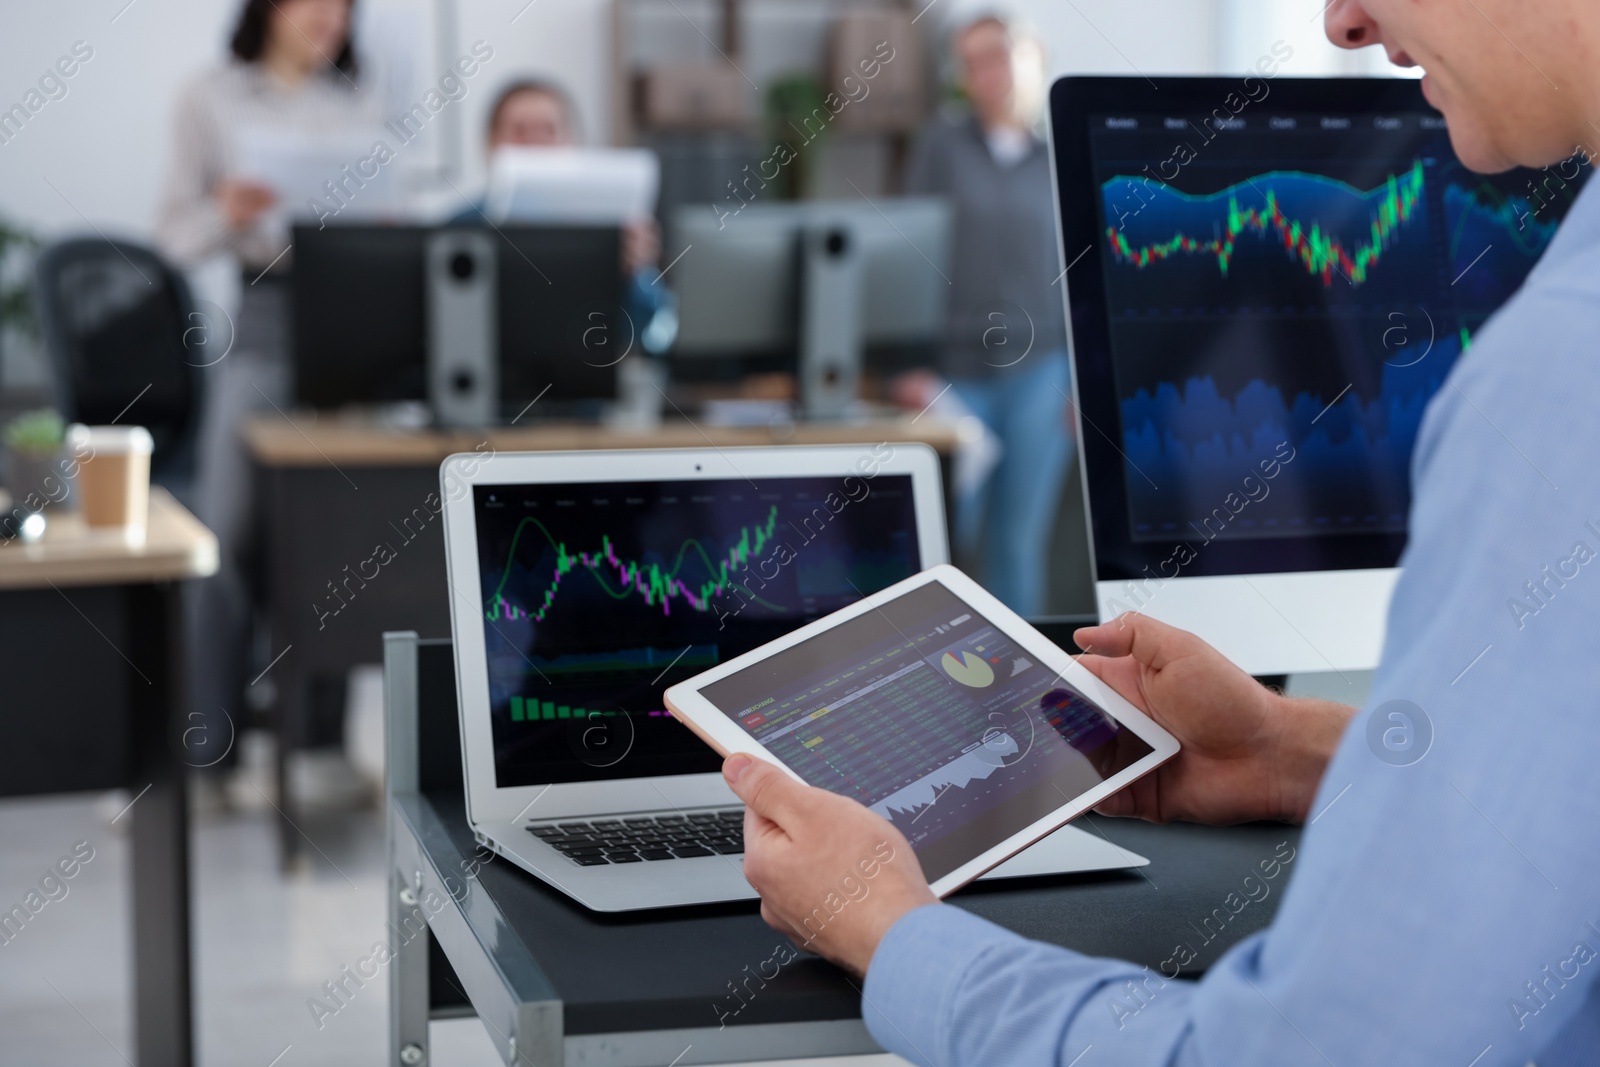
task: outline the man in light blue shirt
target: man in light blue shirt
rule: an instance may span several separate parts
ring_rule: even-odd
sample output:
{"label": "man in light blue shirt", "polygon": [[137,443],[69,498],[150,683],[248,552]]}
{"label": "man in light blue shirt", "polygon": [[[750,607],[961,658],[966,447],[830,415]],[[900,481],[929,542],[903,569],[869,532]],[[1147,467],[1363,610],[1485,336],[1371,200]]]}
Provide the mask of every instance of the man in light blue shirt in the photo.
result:
{"label": "man in light blue shirt", "polygon": [[[863,1014],[883,1047],[921,1064],[1009,1067],[1126,1064],[1519,1066],[1600,1063],[1600,365],[1600,186],[1590,182],[1524,287],[1478,335],[1432,403],[1417,443],[1409,543],[1390,611],[1384,652],[1367,709],[1285,698],[1263,689],[1194,636],[1134,614],[1078,633],[1086,665],[1179,736],[1183,754],[1101,808],[1110,814],[1223,823],[1262,818],[1307,821],[1288,890],[1272,927],[1238,944],[1196,983],[1026,940],[933,898],[903,836],[855,802],[803,786],[746,756],[729,760],[724,773],[748,805],[746,874],[763,894],[763,916],[787,932],[837,883],[840,865],[887,840],[897,850],[866,897],[838,914],[809,946],[865,976]],[[1600,127],[1600,6],[1592,0],[1333,0],[1325,15],[1329,38],[1345,48],[1381,44],[1395,62],[1426,68],[1425,95],[1446,114],[1457,154],[1481,172],[1597,156]],[[1433,726],[1430,750],[1409,766],[1380,758],[1367,733],[1387,729],[1393,700],[1414,704]]]}

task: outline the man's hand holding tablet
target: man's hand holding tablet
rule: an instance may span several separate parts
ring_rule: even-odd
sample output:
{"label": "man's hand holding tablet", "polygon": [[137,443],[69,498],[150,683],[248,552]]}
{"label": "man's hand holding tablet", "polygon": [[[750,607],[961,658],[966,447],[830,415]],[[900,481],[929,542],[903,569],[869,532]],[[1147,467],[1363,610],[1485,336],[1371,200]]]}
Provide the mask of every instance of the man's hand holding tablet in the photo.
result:
{"label": "man's hand holding tablet", "polygon": [[908,841],[891,824],[856,801],[799,782],[774,765],[745,754],[735,754],[724,763],[724,777],[747,806],[744,828],[746,878],[762,893],[762,918],[774,929],[791,937],[798,947],[821,955],[858,974],[864,974],[876,947],[890,927],[906,912],[937,900]]}
{"label": "man's hand holding tablet", "polygon": [[[1074,661],[954,569],[941,566],[669,690],[668,706],[726,756],[724,776],[747,806],[745,874],[763,896],[762,917],[801,946],[863,974],[884,934],[908,911],[931,903],[1090,806],[1106,814],[1219,822],[1274,818],[1299,821],[1352,709],[1339,704],[1286,698],[1264,688],[1195,636],[1135,614],[1079,630],[1074,638],[1090,653]],[[934,748],[922,752],[932,772],[900,785],[914,770],[882,776],[912,739],[905,732],[963,724],[982,725],[976,746],[956,728],[941,759]],[[1026,829],[983,848],[1031,812],[1015,798],[1028,793],[1027,778],[1053,767],[1076,775],[1077,790],[1053,781],[1059,807]],[[899,685],[926,669],[911,710]],[[876,730],[884,758],[858,758]],[[1024,685],[1031,652],[1045,669]],[[1026,729],[1032,734],[1026,753],[1012,744]],[[900,747],[881,743],[884,729],[891,729]],[[871,615],[868,625],[846,629],[841,624]],[[1044,690],[1037,701],[1017,699],[1033,688]],[[736,676],[745,681],[719,690],[715,683]],[[969,606],[952,615],[946,596]],[[920,856],[932,860],[932,886]]]}
{"label": "man's hand holding tablet", "polygon": [[1325,768],[1355,708],[1331,701],[1286,697],[1262,685],[1196,635],[1136,613],[1127,613],[1100,625],[1077,630],[1073,639],[1088,653],[1077,661],[1175,736],[1183,748],[1179,756],[1096,806],[1099,814],[1135,817],[1155,822],[1190,821],[1216,825],[1262,820],[1304,822]]}
{"label": "man's hand holding tablet", "polygon": [[[724,755],[746,753],[764,765],[731,764],[728,776],[751,808],[746,869],[757,889],[816,873],[831,884],[803,909],[817,921],[785,927],[806,942],[853,907],[846,931],[868,917],[856,898],[884,897],[904,906],[950,892],[1048,834],[1176,754],[1173,737],[957,570],[941,565],[667,690],[667,707]],[[785,909],[805,902],[805,889],[797,900],[768,904],[775,918],[794,920]]]}

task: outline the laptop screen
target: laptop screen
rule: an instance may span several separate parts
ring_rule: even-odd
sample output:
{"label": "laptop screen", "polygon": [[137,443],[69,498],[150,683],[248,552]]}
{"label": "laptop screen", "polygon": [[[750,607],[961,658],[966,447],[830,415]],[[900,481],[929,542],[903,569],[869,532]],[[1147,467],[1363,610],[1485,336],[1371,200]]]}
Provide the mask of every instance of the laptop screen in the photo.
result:
{"label": "laptop screen", "polygon": [[716,771],[721,757],[665,711],[661,696],[665,688],[921,570],[911,476],[884,473],[872,478],[762,477],[758,486],[745,479],[475,486],[474,501],[497,786],[508,787]]}

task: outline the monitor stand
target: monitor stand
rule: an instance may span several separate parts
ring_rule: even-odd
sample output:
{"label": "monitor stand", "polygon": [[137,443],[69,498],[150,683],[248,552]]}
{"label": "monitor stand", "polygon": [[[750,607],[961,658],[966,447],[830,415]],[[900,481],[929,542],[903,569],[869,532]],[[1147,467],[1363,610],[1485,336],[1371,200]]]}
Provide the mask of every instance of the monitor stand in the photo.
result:
{"label": "monitor stand", "polygon": [[1146,866],[1150,863],[1146,857],[1121,847],[1092,831],[1069,825],[1058,830],[981,876],[978,881],[986,881],[1013,878],[1115,870]]}
{"label": "monitor stand", "polygon": [[429,403],[439,424],[446,427],[483,426],[494,424],[499,408],[499,348],[497,332],[497,255],[491,234],[474,230],[443,230],[428,236],[426,256],[426,294],[428,318],[427,366]]}
{"label": "monitor stand", "polygon": [[805,226],[800,233],[799,368],[801,406],[807,419],[838,419],[848,414],[858,399],[862,367],[864,263],[862,244],[848,220],[819,218]]}
{"label": "monitor stand", "polygon": [[1096,581],[1098,618],[1108,620],[1126,611],[1135,611],[1196,634],[1241,668],[1254,676],[1331,672],[1340,674],[1376,668],[1385,636],[1388,606],[1399,572],[1395,567],[1244,575],[1183,576],[1165,579],[1153,576],[1136,581]]}

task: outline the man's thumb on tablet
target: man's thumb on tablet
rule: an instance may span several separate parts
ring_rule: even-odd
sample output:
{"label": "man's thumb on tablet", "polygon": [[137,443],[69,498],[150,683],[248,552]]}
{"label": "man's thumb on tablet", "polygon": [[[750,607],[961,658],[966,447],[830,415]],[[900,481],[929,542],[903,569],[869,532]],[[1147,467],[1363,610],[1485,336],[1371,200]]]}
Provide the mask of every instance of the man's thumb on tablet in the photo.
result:
{"label": "man's thumb on tablet", "polygon": [[799,807],[799,794],[809,787],[795,781],[777,767],[741,752],[728,758],[723,765],[724,778],[733,790],[748,807],[757,813],[781,824]]}

